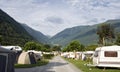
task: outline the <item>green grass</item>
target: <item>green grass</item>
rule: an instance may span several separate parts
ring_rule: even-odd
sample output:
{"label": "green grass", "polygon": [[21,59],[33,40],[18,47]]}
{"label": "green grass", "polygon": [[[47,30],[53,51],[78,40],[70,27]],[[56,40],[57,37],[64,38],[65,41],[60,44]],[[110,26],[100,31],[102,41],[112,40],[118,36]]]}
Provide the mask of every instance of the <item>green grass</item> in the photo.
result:
{"label": "green grass", "polygon": [[40,66],[48,64],[49,61],[47,60],[42,60],[40,61],[39,61],[35,64],[15,64],[15,68],[29,68],[33,67]]}
{"label": "green grass", "polygon": [[88,62],[80,60],[69,59],[63,58],[68,61],[77,67],[84,72],[120,72],[120,69],[117,69],[113,68],[115,69],[108,68],[104,70],[103,68],[99,69],[101,68],[93,67],[89,67],[85,65],[88,63]]}

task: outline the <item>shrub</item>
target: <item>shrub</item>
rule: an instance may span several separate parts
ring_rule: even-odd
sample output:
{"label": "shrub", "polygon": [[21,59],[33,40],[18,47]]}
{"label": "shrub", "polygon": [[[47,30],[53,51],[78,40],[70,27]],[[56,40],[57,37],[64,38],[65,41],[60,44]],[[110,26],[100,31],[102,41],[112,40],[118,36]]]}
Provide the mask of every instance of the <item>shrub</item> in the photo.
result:
{"label": "shrub", "polygon": [[44,59],[51,59],[54,55],[55,54],[43,54]]}

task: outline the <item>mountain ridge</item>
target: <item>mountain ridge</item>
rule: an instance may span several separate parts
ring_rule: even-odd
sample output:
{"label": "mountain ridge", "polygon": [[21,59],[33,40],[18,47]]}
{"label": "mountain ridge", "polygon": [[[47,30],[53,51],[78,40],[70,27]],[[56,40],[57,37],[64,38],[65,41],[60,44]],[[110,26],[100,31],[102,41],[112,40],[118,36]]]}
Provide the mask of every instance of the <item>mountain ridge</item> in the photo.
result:
{"label": "mountain ridge", "polygon": [[[0,35],[2,39],[1,44],[4,45],[19,45],[23,47],[26,42],[31,41],[36,41],[41,43],[44,42],[45,44],[45,40],[43,39],[49,39],[45,36],[44,38],[44,35],[40,32],[37,31],[33,29],[28,26],[23,25],[15,20],[15,19],[8,15],[7,13],[0,9]],[[32,35],[31,33],[32,31]]]}
{"label": "mountain ridge", "polygon": [[33,29],[27,25],[26,24],[22,24],[22,25],[31,36],[35,38],[33,39],[35,39],[40,42],[45,43],[49,43],[47,42],[49,38],[45,35],[39,31]]}
{"label": "mountain ridge", "polygon": [[28,41],[35,40],[31,37],[33,36],[30,36],[28,32],[23,28],[21,24],[16,21],[16,20],[11,17],[6,13],[0,9],[0,34],[2,38],[1,44],[4,45],[18,45],[23,46],[25,42],[26,43]]}
{"label": "mountain ridge", "polygon": [[[59,44],[63,46],[67,45],[70,41],[75,40],[77,40],[81,42],[82,44],[87,45],[93,44],[97,44],[98,38],[97,33],[96,35],[97,26],[101,24],[101,23],[93,25],[77,26],[71,28],[67,28],[53,36],[54,37],[49,38],[45,35],[43,34],[39,31],[37,31],[24,24],[19,23],[14,19],[11,17],[6,13],[0,9],[0,36],[1,34],[3,38],[2,43],[6,45],[11,44],[15,45],[20,43],[20,45],[23,44],[28,41],[33,41],[31,40],[37,41],[43,43],[47,43],[48,45],[50,41],[50,44]],[[105,22],[102,23],[107,23],[112,25],[115,29],[115,33],[116,33],[120,32],[120,19],[116,19],[112,20],[108,20]],[[13,42],[17,41],[16,42],[16,43]]]}
{"label": "mountain ridge", "polygon": [[[90,25],[82,26],[78,26],[70,28],[68,28],[64,30],[52,37],[50,41],[52,42],[50,43],[57,43],[64,46],[68,44],[69,42],[73,40],[77,40],[81,42],[82,44],[87,45],[93,44],[97,44],[98,40],[98,35],[96,34],[97,26],[103,23],[98,23],[100,24]],[[102,22],[104,23],[111,24],[115,29],[115,33],[120,31],[120,19],[116,19],[112,20],[107,20],[106,22]]]}

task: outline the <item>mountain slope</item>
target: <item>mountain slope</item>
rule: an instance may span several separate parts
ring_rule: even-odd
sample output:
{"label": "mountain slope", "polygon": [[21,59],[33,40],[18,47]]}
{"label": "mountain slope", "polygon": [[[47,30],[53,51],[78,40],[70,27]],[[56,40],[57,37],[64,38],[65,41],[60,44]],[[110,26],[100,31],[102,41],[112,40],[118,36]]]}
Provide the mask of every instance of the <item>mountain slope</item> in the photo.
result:
{"label": "mountain slope", "polygon": [[42,33],[31,28],[25,24],[22,24],[22,25],[31,36],[38,41],[43,43],[47,43],[48,41],[48,37],[42,34]]}
{"label": "mountain slope", "polygon": [[[64,46],[68,44],[70,41],[75,40],[79,40],[82,44],[86,45],[93,44],[97,44],[98,40],[98,37],[96,33],[97,25],[101,25],[99,24],[95,25],[89,26],[78,26],[66,29],[59,33],[53,37],[52,37],[50,41],[52,42],[50,43],[56,43]],[[109,20],[104,23],[110,23],[115,29],[116,34],[118,32],[120,32],[120,20],[119,19],[117,20]]]}
{"label": "mountain slope", "polygon": [[120,33],[120,19],[115,19],[117,20],[110,20],[106,21],[106,23],[111,24],[115,29],[115,33]]}
{"label": "mountain slope", "polygon": [[2,36],[2,40],[1,44],[4,45],[18,45],[22,46],[28,41],[34,40],[33,39],[31,35],[29,35],[29,34],[24,28],[21,24],[16,21],[6,13],[0,9],[0,36]]}
{"label": "mountain slope", "polygon": [[[95,33],[94,33],[96,29],[96,26],[76,26],[78,27],[69,28],[64,30],[53,37],[51,39],[52,43],[57,43],[64,46],[65,45],[69,43],[70,41],[75,40],[79,40],[83,45],[84,43],[88,44],[90,40],[88,40],[90,39],[88,38],[93,39],[93,35],[96,40],[95,36],[96,37]],[[90,37],[91,34],[91,38]]]}

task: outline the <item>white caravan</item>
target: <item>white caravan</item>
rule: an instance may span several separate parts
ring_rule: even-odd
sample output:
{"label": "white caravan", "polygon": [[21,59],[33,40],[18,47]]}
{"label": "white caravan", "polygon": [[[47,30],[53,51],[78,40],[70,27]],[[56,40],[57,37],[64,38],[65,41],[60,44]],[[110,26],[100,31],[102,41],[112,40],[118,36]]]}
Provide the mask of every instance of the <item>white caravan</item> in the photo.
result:
{"label": "white caravan", "polygon": [[22,51],[22,48],[19,46],[0,46],[2,47],[9,50],[21,51]]}
{"label": "white caravan", "polygon": [[116,67],[120,68],[120,46],[114,46],[116,45],[112,46],[108,46],[100,47],[96,48],[95,52],[93,56],[93,63],[95,66],[102,67]]}
{"label": "white caravan", "polygon": [[75,57],[75,52],[69,52],[69,54],[68,58],[70,58],[74,59]]}

